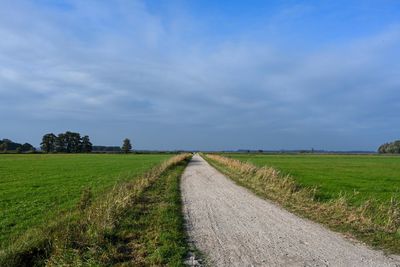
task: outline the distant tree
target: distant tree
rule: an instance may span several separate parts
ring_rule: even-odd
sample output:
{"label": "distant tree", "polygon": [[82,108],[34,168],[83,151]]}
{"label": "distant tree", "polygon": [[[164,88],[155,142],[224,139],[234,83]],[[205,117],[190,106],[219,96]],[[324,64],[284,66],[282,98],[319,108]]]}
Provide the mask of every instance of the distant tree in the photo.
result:
{"label": "distant tree", "polygon": [[82,149],[82,143],[80,134],[78,133],[67,131],[68,132],[58,134],[56,142],[56,152],[73,153],[80,153]]}
{"label": "distant tree", "polygon": [[387,153],[400,154],[400,140],[398,140],[390,143],[386,143],[382,145],[378,148],[378,152],[381,153]]}
{"label": "distant tree", "polygon": [[0,145],[0,150],[4,152],[6,152],[8,149],[8,142],[2,142]]}
{"label": "distant tree", "polygon": [[129,153],[132,148],[132,146],[130,140],[131,139],[126,138],[123,140],[122,151],[125,153]]}
{"label": "distant tree", "polygon": [[21,151],[24,152],[32,151],[34,148],[31,144],[27,143],[23,143],[25,144],[21,145]]}
{"label": "distant tree", "polygon": [[92,152],[93,148],[93,146],[91,142],[90,141],[89,136],[85,135],[86,136],[83,136],[81,144],[81,150],[83,153],[87,153]]}
{"label": "distant tree", "polygon": [[386,150],[387,152],[387,148],[389,144],[387,143],[383,144],[378,148],[378,153],[387,153]]}
{"label": "distant tree", "polygon": [[2,139],[4,140],[0,140],[0,151],[16,151],[17,153],[30,151],[33,146],[28,143],[22,144],[14,142],[9,139]]}
{"label": "distant tree", "polygon": [[16,149],[20,144],[12,142],[10,139],[3,139],[2,141],[1,139],[0,146],[0,151],[7,152],[9,150],[16,150]]}
{"label": "distant tree", "polygon": [[79,133],[72,133],[70,141],[71,147],[72,154],[73,153],[78,153],[82,152],[82,139]]}
{"label": "distant tree", "polygon": [[400,140],[396,140],[398,141],[393,142],[394,146],[397,148],[397,152],[400,153]]}
{"label": "distant tree", "polygon": [[77,153],[81,152],[81,137],[79,133],[71,132],[67,131],[65,134],[67,137],[67,152],[70,153]]}
{"label": "distant tree", "polygon": [[394,141],[391,145],[391,153],[395,153],[398,154],[400,153],[400,140],[396,141]]}
{"label": "distant tree", "polygon": [[42,139],[41,145],[41,149],[45,152],[47,153],[54,152],[56,148],[56,144],[57,138],[53,133],[48,133],[50,134],[45,134]]}
{"label": "distant tree", "polygon": [[59,134],[58,134],[56,139],[55,150],[60,153],[67,152],[67,138],[66,134],[62,133],[61,133]]}

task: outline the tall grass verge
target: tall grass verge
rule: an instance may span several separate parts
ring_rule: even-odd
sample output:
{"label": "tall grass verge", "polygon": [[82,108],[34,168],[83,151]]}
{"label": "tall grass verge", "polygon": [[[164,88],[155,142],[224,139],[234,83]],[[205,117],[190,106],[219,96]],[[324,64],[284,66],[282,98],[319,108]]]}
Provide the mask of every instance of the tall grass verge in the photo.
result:
{"label": "tall grass verge", "polygon": [[74,211],[61,215],[59,219],[54,221],[48,225],[32,229],[6,250],[0,252],[0,266],[35,266],[47,265],[51,266],[62,265],[72,266],[91,265],[100,265],[107,262],[112,262],[113,255],[112,250],[115,246],[110,246],[110,238],[120,222],[131,208],[137,203],[144,192],[164,174],[190,159],[190,154],[177,155],[155,167],[145,174],[131,181],[118,184],[104,195],[93,200],[89,188],[82,193],[81,201]]}
{"label": "tall grass verge", "polygon": [[321,202],[315,197],[317,193],[317,188],[303,187],[298,185],[292,177],[282,174],[276,169],[269,167],[257,167],[252,164],[214,154],[207,154],[205,157],[209,163],[228,176],[242,186],[246,187],[258,195],[278,203],[285,208],[299,215],[326,225],[333,230],[341,232],[350,237],[354,237],[374,247],[383,249],[388,252],[400,254],[400,200],[393,197],[388,203],[380,203],[372,199],[367,201],[360,205],[351,205],[349,200],[351,195],[342,195],[327,202]]}

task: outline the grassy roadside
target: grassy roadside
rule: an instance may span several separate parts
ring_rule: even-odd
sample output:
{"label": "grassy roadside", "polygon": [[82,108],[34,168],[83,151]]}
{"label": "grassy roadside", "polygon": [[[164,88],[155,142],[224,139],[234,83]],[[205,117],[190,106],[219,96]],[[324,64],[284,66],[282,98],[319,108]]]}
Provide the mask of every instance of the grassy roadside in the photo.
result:
{"label": "grassy roadside", "polygon": [[61,266],[101,266],[117,264],[126,265],[163,265],[170,262],[173,266],[179,266],[183,256],[186,251],[180,205],[179,178],[191,155],[186,154],[176,156],[164,162],[142,176],[132,181],[122,183],[115,187],[102,197],[92,201],[90,191],[82,195],[80,204],[75,211],[61,217],[51,225],[34,229],[6,251],[2,251],[0,255],[0,266],[31,266],[36,265]]}
{"label": "grassy roadside", "polygon": [[372,200],[367,201],[359,206],[352,206],[344,195],[340,197],[326,202],[320,202],[315,197],[317,193],[316,188],[304,187],[300,187],[291,176],[284,175],[272,168],[264,167],[257,167],[249,163],[245,163],[238,160],[228,158],[217,155],[208,154],[204,157],[210,164],[239,184],[249,189],[258,195],[265,198],[270,199],[296,214],[318,222],[327,226],[333,230],[343,233],[348,236],[354,237],[374,247],[383,249],[390,253],[400,254],[400,201],[393,199],[387,203],[379,203]]}

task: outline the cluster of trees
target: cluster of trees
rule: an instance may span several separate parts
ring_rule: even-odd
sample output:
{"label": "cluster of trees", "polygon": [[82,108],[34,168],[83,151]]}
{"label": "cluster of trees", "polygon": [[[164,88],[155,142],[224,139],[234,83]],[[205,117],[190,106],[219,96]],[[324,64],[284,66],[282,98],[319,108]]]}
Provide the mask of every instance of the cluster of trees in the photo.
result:
{"label": "cluster of trees", "polygon": [[52,152],[71,153],[88,153],[92,151],[93,147],[92,143],[91,143],[88,135],[82,136],[78,133],[67,131],[67,132],[56,135],[52,133],[45,134],[42,139],[41,147],[42,151],[48,153]]}
{"label": "cluster of trees", "polygon": [[27,143],[22,144],[14,142],[9,139],[2,139],[4,140],[0,140],[0,152],[14,151],[18,153],[27,152],[34,152],[35,150],[35,149],[31,144]]}
{"label": "cluster of trees", "polygon": [[389,153],[400,154],[400,140],[398,140],[390,143],[386,143],[382,145],[378,148],[378,152],[381,153]]}
{"label": "cluster of trees", "polygon": [[41,145],[41,149],[43,152],[50,153],[56,152],[63,153],[89,153],[93,151],[106,151],[121,152],[128,153],[131,151],[132,147],[130,140],[127,138],[123,140],[123,144],[121,148],[119,147],[93,146],[88,135],[82,137],[79,133],[67,131],[67,132],[56,135],[52,133],[45,134],[42,139]]}

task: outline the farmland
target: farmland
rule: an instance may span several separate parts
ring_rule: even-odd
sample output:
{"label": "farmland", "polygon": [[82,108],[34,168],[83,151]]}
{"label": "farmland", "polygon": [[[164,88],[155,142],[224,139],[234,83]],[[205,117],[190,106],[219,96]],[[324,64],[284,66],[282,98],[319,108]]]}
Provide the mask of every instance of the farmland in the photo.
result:
{"label": "farmland", "polygon": [[[183,201],[186,208],[182,206],[180,179],[196,192],[200,190],[205,200],[197,202],[205,205],[204,211],[209,212],[208,205],[221,205],[213,216],[224,214],[222,221],[230,221],[231,212],[218,212],[224,208],[231,208],[219,194],[210,189],[219,186],[225,196],[230,192],[233,199],[226,202],[237,201],[245,206],[235,212],[247,211],[240,217],[248,223],[248,212],[255,203],[261,203],[251,194],[228,182],[228,188],[220,186],[226,178],[220,174],[217,181],[215,172],[196,154],[188,172],[183,173],[192,155],[182,154],[173,156],[166,154],[4,154],[0,156],[1,229],[0,266],[40,265],[59,266],[109,266],[122,264],[146,266],[182,266],[191,251],[198,252],[188,241],[182,213],[192,201]],[[399,215],[399,202],[392,200],[392,196],[398,197],[400,162],[400,157],[369,155],[281,155],[248,154],[208,154],[203,157],[213,166],[240,185],[246,187],[260,197],[271,200],[252,212],[266,217],[255,224],[263,223],[270,218],[279,218],[287,224],[286,213],[274,205],[275,215],[271,217],[262,210],[269,211],[271,203],[275,203],[293,213],[325,225],[331,229],[359,239],[370,245],[392,253],[400,254]],[[300,226],[290,220],[290,225],[286,229],[291,237],[291,229]],[[189,199],[196,194],[183,190],[183,199]],[[191,182],[199,182],[208,189],[193,186]],[[267,251],[274,247],[267,238],[262,246],[270,244]],[[272,228],[263,226],[258,230],[266,233]],[[319,231],[314,225],[310,224],[311,232]],[[226,231],[230,233],[233,226],[226,224]],[[208,216],[202,215],[195,222]],[[302,233],[301,240],[308,234]],[[302,225],[301,218],[296,221]],[[262,168],[269,165],[274,168]],[[322,230],[328,236],[332,235]]]}
{"label": "farmland", "polygon": [[346,194],[351,202],[355,204],[361,203],[369,199],[374,199],[381,202],[386,202],[393,196],[400,196],[400,157],[392,156],[364,155],[271,155],[249,154],[229,154],[228,156],[245,162],[249,162],[257,166],[268,166],[273,167],[279,170],[284,174],[288,174],[294,178],[300,185],[308,187],[318,187],[317,196],[319,200],[324,201],[336,198],[341,194]]}
{"label": "farmland", "polygon": [[1,212],[0,221],[0,247],[6,246],[30,228],[43,224],[60,213],[75,209],[84,189],[90,188],[94,198],[114,185],[119,182],[129,180],[142,174],[162,161],[170,157],[170,155],[121,155],[67,154],[53,154],[19,155],[0,155],[0,208]]}

